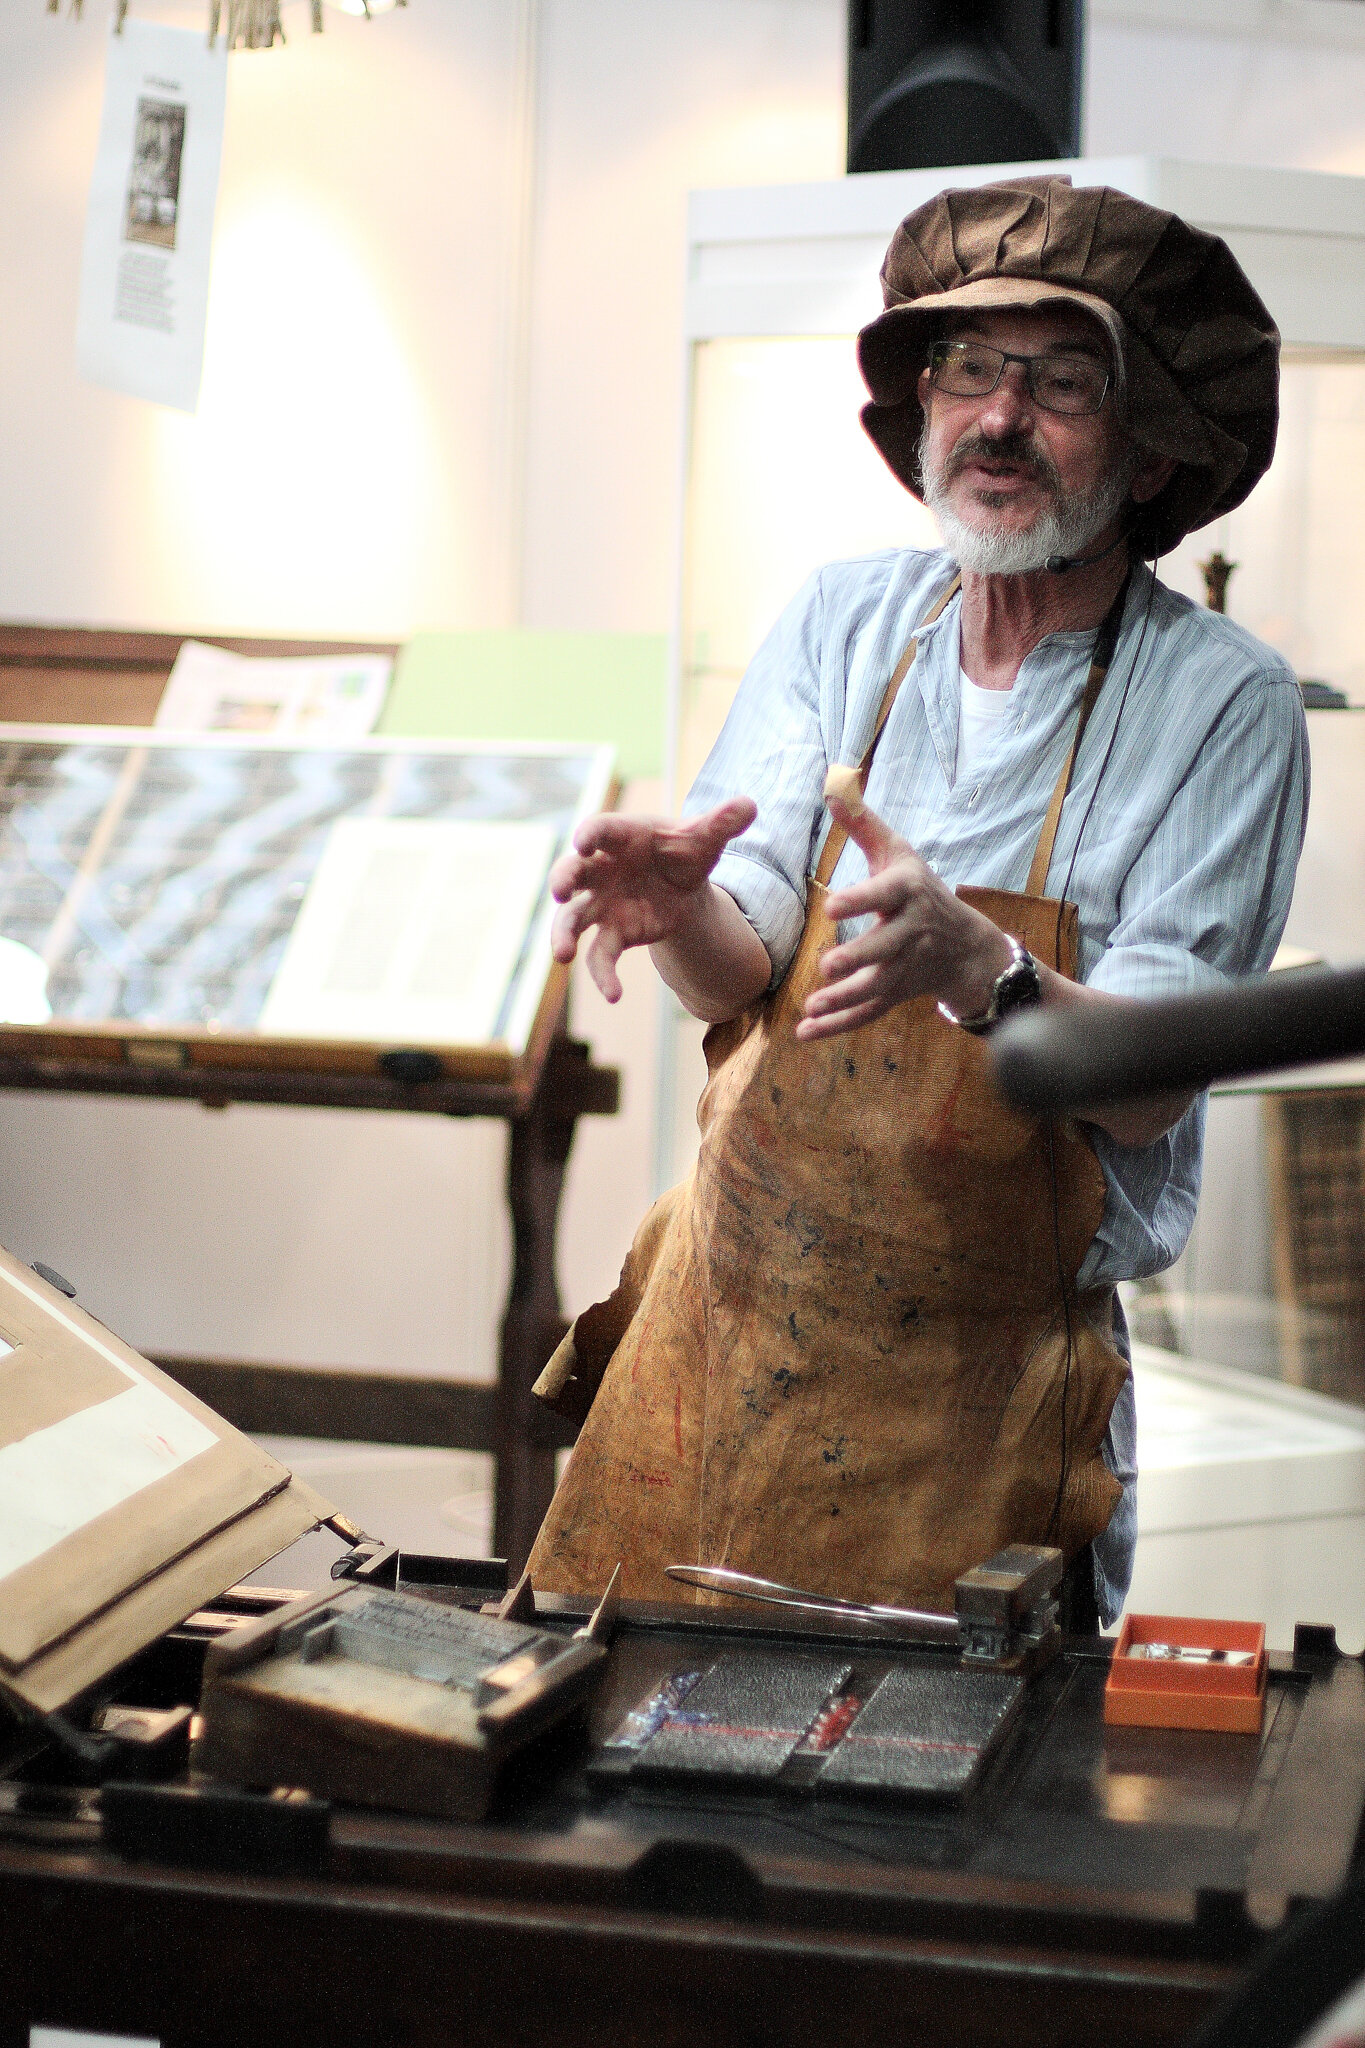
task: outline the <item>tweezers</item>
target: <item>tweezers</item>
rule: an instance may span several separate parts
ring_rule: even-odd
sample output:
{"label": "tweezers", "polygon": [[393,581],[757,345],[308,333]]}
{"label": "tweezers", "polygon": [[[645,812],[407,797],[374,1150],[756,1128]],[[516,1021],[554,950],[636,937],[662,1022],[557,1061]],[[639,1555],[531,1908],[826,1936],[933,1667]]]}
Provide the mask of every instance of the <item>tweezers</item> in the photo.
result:
{"label": "tweezers", "polygon": [[891,1627],[920,1640],[959,1644],[963,1638],[956,1618],[939,1612],[856,1602],[835,1596],[812,1593],[724,1567],[676,1564],[665,1567],[665,1575],[676,1581],[718,1593],[856,1622]]}

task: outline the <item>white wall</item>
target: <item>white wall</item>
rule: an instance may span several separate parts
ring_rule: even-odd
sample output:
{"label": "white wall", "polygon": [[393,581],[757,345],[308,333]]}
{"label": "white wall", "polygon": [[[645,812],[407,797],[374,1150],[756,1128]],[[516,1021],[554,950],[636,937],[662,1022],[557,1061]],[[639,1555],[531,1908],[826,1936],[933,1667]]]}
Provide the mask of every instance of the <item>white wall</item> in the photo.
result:
{"label": "white wall", "polygon": [[[1313,0],[1290,6],[1283,0],[1156,0],[1144,8],[1138,0],[1092,0],[1086,111],[1087,150],[1094,154],[1137,152],[1201,160],[1354,173],[1365,172],[1365,10],[1344,0]],[[1241,32],[1213,33],[1219,23]]]}
{"label": "white wall", "polygon": [[[330,14],[324,38],[306,35],[307,7],[290,0],[288,50],[234,56],[203,402],[193,421],[76,382],[73,338],[82,214],[96,131],[107,0],[86,0],[84,22],[47,16],[40,0],[3,0],[0,35],[0,617],[398,637],[422,625],[666,629],[670,622],[678,508],[682,219],[689,187],[837,176],[843,142],[843,0],[421,0],[370,24]],[[505,1269],[500,1129],[318,1113],[79,1102],[0,1097],[0,1241],[69,1270],[92,1306],[146,1348],[487,1374]],[[1365,170],[1365,49],[1197,32],[1209,1],[1188,0],[1185,28],[1120,19],[1111,0],[1092,33],[1087,148]],[[647,970],[635,964],[626,1004],[610,1015],[590,990],[576,994],[577,1027],[627,1067],[627,1116],[583,1128],[560,1242],[565,1295],[575,1308],[608,1286],[648,1190],[653,1004]],[[198,26],[203,0],[132,0],[135,13]]]}
{"label": "white wall", "polygon": [[[424,622],[503,620],[508,600],[501,452],[507,406],[506,316],[513,191],[506,143],[513,100],[516,8],[449,0],[420,16],[420,49],[405,27],[332,15],[323,37],[295,36],[287,49],[233,57],[203,390],[193,419],[79,383],[72,359],[80,238],[99,112],[108,6],[91,3],[80,23],[17,0],[0,23],[0,176],[13,200],[0,223],[0,265],[14,317],[0,327],[0,388],[6,455],[0,487],[0,610],[6,616],[289,630],[396,635]],[[200,29],[206,10],[166,1],[134,12]]]}
{"label": "white wall", "polygon": [[[289,48],[234,56],[203,397],[193,420],[79,384],[71,361],[83,203],[95,141],[107,5],[88,0],[81,24],[8,0],[0,18],[0,288],[18,315],[0,323],[0,617],[398,637],[420,626],[668,629],[677,503],[682,223],[691,185],[835,176],[842,151],[842,11],[836,0],[430,0],[369,24],[330,14],[323,38],[306,34],[307,6],[288,7]],[[96,1312],[148,1349],[488,1375],[507,1268],[502,1127],[322,1113],[55,1100],[0,1096],[0,1241],[67,1270]],[[619,1011],[577,989],[575,1025],[626,1072],[623,1116],[582,1125],[560,1240],[564,1295],[573,1309],[607,1291],[650,1191],[655,1001],[647,962],[630,961]],[[200,0],[134,0],[134,13],[198,27]]]}

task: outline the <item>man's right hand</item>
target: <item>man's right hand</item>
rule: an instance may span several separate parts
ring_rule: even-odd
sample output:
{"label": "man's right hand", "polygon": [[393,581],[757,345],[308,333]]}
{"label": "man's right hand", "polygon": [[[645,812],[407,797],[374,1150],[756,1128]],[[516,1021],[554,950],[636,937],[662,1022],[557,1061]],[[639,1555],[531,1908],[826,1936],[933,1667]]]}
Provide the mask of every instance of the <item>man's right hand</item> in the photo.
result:
{"label": "man's right hand", "polygon": [[[656,963],[690,1008],[699,989],[703,1016],[719,1015],[744,1006],[766,984],[770,970],[763,945],[727,897],[707,880],[727,843],[753,823],[757,806],[748,798],[734,798],[702,816],[682,822],[599,815],[585,822],[574,835],[573,848],[550,869],[550,892],[561,905],[552,926],[552,948],[557,961],[572,962],[584,933],[596,927],[585,960],[594,982],[609,1002],[617,1002],[623,992],[616,965],[623,950],[643,944],[658,948]],[[732,938],[738,957],[728,958]]]}

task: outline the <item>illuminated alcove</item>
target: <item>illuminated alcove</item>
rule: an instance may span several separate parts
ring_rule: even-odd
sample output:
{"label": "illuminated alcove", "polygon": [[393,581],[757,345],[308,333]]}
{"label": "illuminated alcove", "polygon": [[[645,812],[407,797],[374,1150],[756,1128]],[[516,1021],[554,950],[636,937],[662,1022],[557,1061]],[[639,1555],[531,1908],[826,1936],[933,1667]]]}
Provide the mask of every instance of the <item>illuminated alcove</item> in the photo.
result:
{"label": "illuminated alcove", "polygon": [[[938,545],[933,518],[896,481],[858,424],[859,403],[866,395],[857,371],[853,337],[714,338],[695,347],[678,719],[678,784],[687,787],[719,730],[740,677],[765,632],[807,575],[826,562],[895,547]],[[1206,588],[1200,565],[1216,549],[1236,564],[1228,590],[1228,613],[1284,654],[1301,676],[1326,680],[1365,706],[1365,617],[1359,578],[1365,555],[1365,353],[1287,351],[1282,374],[1282,424],[1274,463],[1242,507],[1187,539],[1158,566],[1162,579],[1203,602]]]}

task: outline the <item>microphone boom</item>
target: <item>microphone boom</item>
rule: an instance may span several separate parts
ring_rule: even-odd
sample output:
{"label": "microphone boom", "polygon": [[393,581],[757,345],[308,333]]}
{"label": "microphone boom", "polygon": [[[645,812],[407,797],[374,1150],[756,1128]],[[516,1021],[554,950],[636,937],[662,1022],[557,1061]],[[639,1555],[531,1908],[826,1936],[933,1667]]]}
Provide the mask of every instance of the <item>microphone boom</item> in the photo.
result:
{"label": "microphone boom", "polygon": [[1205,1088],[1213,1082],[1308,1066],[1365,1053],[1365,967],[1299,969],[1192,995],[1131,1003],[1103,1015],[1035,1008],[1006,1022],[990,1043],[996,1085],[1011,1106],[1028,1111],[1067,1112],[1173,1090]]}

